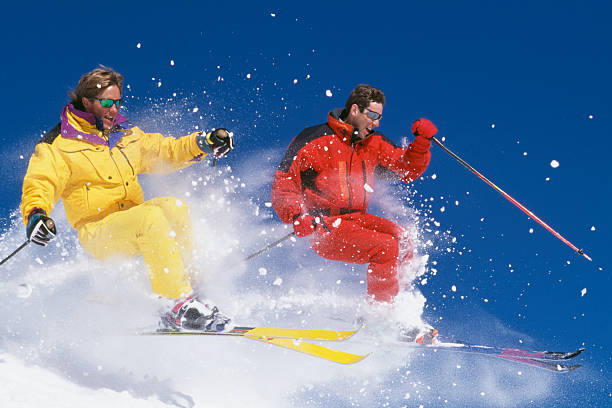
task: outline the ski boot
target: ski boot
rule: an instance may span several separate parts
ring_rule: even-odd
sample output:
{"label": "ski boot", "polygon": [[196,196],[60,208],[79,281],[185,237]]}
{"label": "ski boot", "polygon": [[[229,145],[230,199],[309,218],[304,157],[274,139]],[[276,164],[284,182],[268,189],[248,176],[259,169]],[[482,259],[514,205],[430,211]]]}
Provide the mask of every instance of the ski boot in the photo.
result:
{"label": "ski boot", "polygon": [[220,313],[217,307],[199,301],[191,296],[187,298],[182,299],[169,311],[161,317],[161,322],[162,330],[177,331],[193,331],[222,332],[230,329],[229,324],[231,319]]}
{"label": "ski boot", "polygon": [[438,334],[438,330],[427,324],[423,327],[400,328],[399,340],[407,342],[414,342],[421,345],[434,345],[439,343]]}

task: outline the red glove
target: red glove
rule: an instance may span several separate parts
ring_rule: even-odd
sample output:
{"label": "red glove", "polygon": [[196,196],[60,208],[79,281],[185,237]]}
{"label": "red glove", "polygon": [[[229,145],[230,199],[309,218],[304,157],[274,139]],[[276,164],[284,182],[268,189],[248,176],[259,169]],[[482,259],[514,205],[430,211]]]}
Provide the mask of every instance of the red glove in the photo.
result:
{"label": "red glove", "polygon": [[424,118],[420,118],[413,123],[412,127],[412,131],[415,136],[422,136],[428,139],[430,139],[435,136],[438,130],[433,123],[429,120]]}
{"label": "red glove", "polygon": [[316,226],[316,222],[315,217],[305,214],[307,215],[299,215],[294,218],[293,228],[296,236],[301,237],[305,237],[310,235],[315,232]]}

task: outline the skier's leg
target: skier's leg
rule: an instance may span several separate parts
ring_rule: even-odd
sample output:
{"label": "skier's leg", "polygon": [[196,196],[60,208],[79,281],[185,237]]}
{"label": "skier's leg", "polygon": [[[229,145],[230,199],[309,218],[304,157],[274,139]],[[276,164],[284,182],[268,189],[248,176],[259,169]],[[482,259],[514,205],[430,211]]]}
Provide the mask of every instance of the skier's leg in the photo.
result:
{"label": "skier's leg", "polygon": [[176,242],[180,250],[185,266],[190,266],[192,262],[194,247],[194,238],[189,207],[185,202],[175,197],[161,197],[154,198],[143,204],[148,205],[155,205],[162,209],[165,217],[172,229],[171,234],[175,236]]}
{"label": "skier's leg", "polygon": [[135,256],[142,255],[148,269],[153,291],[161,296],[178,299],[189,294],[192,290],[186,275],[183,260],[172,227],[166,218],[163,210],[157,206],[147,202],[124,211],[116,212],[99,221],[87,224],[79,230],[79,238],[84,248],[96,258],[103,259],[113,256]]}
{"label": "skier's leg", "polygon": [[329,227],[330,233],[320,228],[311,240],[312,247],[320,255],[328,259],[360,264],[369,263],[367,278],[367,286],[368,294],[378,301],[388,302],[392,300],[399,291],[397,275],[397,266],[399,251],[398,237],[402,232],[401,228],[390,221],[365,213],[341,216],[341,222],[335,227]]}

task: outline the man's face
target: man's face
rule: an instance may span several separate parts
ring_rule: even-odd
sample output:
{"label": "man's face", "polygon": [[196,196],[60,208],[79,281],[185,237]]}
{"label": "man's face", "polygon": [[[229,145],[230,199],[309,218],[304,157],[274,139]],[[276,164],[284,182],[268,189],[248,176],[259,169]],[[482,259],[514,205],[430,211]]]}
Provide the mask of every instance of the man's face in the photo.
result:
{"label": "man's face", "polygon": [[[379,126],[383,110],[383,105],[377,102],[371,102],[368,107],[361,112],[357,104],[353,104],[345,121],[353,126],[355,130],[359,130],[359,138],[363,139],[373,132],[374,129]],[[372,119],[372,117],[378,117],[378,119]]]}
{"label": "man's face", "polygon": [[121,91],[117,86],[111,85],[104,90],[96,99],[92,99],[82,98],[82,102],[85,108],[86,112],[92,113],[102,119],[104,129],[108,130],[112,128],[116,116],[118,112],[118,108],[114,102],[109,108],[102,107],[100,99],[108,99],[117,100],[121,98]]}

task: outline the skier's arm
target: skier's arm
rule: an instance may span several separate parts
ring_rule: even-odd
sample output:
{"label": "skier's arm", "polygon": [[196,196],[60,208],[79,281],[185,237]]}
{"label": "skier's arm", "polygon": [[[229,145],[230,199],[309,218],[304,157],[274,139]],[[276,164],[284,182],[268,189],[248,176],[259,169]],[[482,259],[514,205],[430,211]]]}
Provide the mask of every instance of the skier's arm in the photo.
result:
{"label": "skier's arm", "polygon": [[223,157],[234,148],[233,134],[225,129],[221,128],[209,133],[195,132],[177,139],[173,137],[165,137],[159,133],[143,133],[139,128],[134,128],[134,132],[142,132],[141,141],[142,164],[141,173],[169,173],[186,167],[200,160],[211,152],[215,157]]}
{"label": "skier's arm", "polygon": [[304,197],[302,191],[301,170],[310,167],[307,156],[302,149],[295,154],[289,148],[275,174],[272,189],[271,203],[281,220],[285,223],[293,223],[296,216],[300,215],[303,210]]}
{"label": "skier's arm", "polygon": [[139,139],[141,156],[140,161],[141,167],[139,172],[146,173],[169,173],[187,167],[192,164],[199,161],[209,153],[203,152],[198,145],[197,137],[201,132],[195,132],[177,139],[173,137],[166,137],[159,133],[145,133],[135,126],[132,130],[133,134]]}
{"label": "skier's arm", "polygon": [[23,182],[21,206],[20,206],[24,224],[27,225],[28,218],[35,209],[39,209],[49,214],[54,206],[61,197],[67,182],[70,172],[59,151],[50,144],[42,142],[37,145],[34,153],[30,159],[27,172]]}
{"label": "skier's arm", "polygon": [[430,161],[431,155],[429,150],[431,145],[431,138],[436,134],[437,130],[433,124],[428,119],[418,119],[413,125],[412,129],[416,139],[406,148],[400,148],[395,146],[391,143],[382,143],[381,146],[379,160],[382,166],[387,168],[400,176],[403,181],[408,183],[418,178],[426,169]]}

